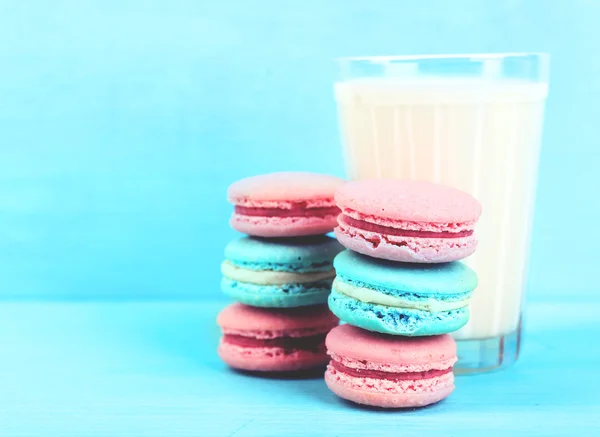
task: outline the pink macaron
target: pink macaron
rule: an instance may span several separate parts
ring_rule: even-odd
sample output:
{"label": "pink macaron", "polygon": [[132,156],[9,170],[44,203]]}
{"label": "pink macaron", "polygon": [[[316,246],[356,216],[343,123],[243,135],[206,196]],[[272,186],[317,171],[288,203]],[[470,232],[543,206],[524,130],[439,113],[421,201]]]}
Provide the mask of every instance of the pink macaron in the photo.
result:
{"label": "pink macaron", "polygon": [[474,234],[474,228],[482,210],[479,202],[470,195],[460,190],[444,185],[426,182],[402,180],[362,180],[345,184],[336,193],[335,197],[337,205],[342,212],[338,218],[338,226],[335,230],[338,241],[349,249],[372,257],[403,262],[426,263],[439,263],[460,260],[472,254],[477,246],[477,240]]}
{"label": "pink macaron", "polygon": [[228,199],[234,206],[234,213],[230,221],[231,226],[240,232],[259,237],[288,237],[324,234],[333,230],[339,210],[335,204],[334,195],[336,190],[346,182],[342,179],[328,175],[300,172],[280,172],[246,178],[233,183],[228,190]]}
{"label": "pink macaron", "polygon": [[217,321],[223,333],[218,350],[219,355],[225,363],[234,368],[253,371],[288,371],[309,369],[325,365],[328,361],[325,345],[325,338],[328,332],[338,324],[338,320],[328,309],[326,305],[285,309],[261,308],[247,306],[239,303],[235,303],[225,308],[218,316]]}
{"label": "pink macaron", "polygon": [[457,360],[455,342],[449,334],[425,337],[407,337],[393,336],[366,331],[346,324],[334,328],[326,337],[326,347],[332,359],[324,376],[327,386],[336,394],[342,398],[361,404],[387,408],[419,407],[437,402],[448,396],[454,389],[454,376],[451,368]]}

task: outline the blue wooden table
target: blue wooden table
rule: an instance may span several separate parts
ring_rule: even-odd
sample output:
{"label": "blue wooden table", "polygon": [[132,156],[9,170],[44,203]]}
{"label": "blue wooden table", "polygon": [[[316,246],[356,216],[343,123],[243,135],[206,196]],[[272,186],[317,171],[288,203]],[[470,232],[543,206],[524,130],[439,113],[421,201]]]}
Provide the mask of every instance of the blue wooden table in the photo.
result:
{"label": "blue wooden table", "polygon": [[359,407],[341,400],[328,391],[319,375],[295,379],[262,378],[231,371],[220,362],[215,352],[219,333],[214,321],[223,302],[152,302],[56,303],[15,302],[0,304],[0,343],[3,349],[0,363],[0,436],[205,436],[209,437],[358,436],[466,436],[513,435],[600,436],[600,301],[575,300],[567,304],[556,302],[533,302],[528,308],[527,331],[522,356],[518,364],[506,371],[476,376],[458,376],[455,393],[442,403],[424,409],[407,411],[384,411]]}

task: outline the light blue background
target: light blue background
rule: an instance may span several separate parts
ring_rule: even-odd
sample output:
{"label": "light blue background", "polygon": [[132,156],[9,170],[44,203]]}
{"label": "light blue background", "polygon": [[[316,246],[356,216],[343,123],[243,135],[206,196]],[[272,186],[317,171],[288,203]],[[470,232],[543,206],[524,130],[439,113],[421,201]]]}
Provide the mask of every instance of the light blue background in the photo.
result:
{"label": "light blue background", "polygon": [[433,1],[311,0],[293,1],[261,0],[81,1],[1,0],[0,11],[0,298],[192,297],[218,298],[219,265],[224,244],[235,235],[226,225],[230,210],[225,200],[226,185],[240,177],[268,171],[296,169],[343,174],[331,86],[333,78],[332,58],[341,55],[512,51],[546,51],[552,55],[552,76],[545,131],[530,278],[531,296],[562,296],[595,291],[588,278],[596,273],[600,215],[598,192],[600,185],[597,100],[600,89],[599,25],[600,3],[586,0],[524,1],[443,0]]}

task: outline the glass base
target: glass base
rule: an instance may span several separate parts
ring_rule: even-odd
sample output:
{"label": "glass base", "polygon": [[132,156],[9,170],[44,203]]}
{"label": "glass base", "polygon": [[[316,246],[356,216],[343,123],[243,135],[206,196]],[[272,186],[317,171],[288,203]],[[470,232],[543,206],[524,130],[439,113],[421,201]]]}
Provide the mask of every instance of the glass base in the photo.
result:
{"label": "glass base", "polygon": [[512,333],[492,338],[471,340],[457,340],[458,356],[458,361],[454,367],[455,374],[460,375],[473,374],[501,370],[515,363],[519,355],[521,339],[521,326],[517,330]]}

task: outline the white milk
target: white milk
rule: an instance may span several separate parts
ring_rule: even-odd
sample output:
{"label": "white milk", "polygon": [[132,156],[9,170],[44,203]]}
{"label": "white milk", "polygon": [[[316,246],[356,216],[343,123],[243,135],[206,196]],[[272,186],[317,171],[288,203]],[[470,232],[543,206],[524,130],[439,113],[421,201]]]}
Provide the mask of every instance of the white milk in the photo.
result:
{"label": "white milk", "polygon": [[526,276],[544,106],[547,90],[547,84],[515,81],[486,81],[479,79],[422,79],[413,81],[375,78],[350,80],[336,83],[335,88],[348,172],[352,179],[385,177],[434,181],[453,186],[470,193],[483,204],[483,214],[476,228],[480,243],[477,252],[466,261],[479,275],[479,285],[472,300],[470,323],[454,335],[458,339],[479,339],[508,334],[516,330],[520,322],[521,306]]}

